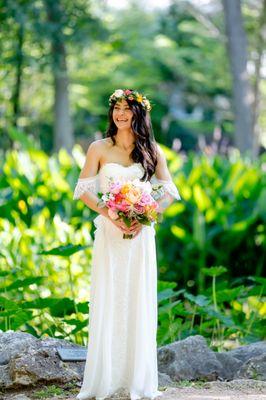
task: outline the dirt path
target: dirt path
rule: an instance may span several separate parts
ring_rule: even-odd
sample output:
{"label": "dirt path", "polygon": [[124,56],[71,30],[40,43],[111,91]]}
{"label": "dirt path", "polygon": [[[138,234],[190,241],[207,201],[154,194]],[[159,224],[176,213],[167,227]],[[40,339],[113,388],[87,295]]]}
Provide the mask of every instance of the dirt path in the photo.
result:
{"label": "dirt path", "polygon": [[[158,388],[163,392],[162,396],[157,397],[156,400],[266,400],[266,382],[255,380],[235,380],[228,382],[208,382],[204,383],[196,382],[195,383],[183,382],[176,387]],[[74,386],[62,387],[53,385],[51,386],[44,386],[29,390],[14,391],[0,395],[0,400],[35,400],[39,399],[48,400],[76,400],[75,397],[78,393],[78,388]],[[127,396],[125,391],[121,391],[108,398],[110,399],[121,400],[129,400],[129,397]]]}

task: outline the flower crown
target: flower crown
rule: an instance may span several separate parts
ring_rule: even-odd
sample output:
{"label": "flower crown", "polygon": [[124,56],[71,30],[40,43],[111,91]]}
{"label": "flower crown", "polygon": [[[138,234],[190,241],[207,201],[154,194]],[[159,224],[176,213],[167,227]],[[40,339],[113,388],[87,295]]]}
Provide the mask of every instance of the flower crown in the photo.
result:
{"label": "flower crown", "polygon": [[129,89],[117,89],[109,98],[109,105],[111,105],[113,101],[117,101],[122,99],[123,97],[125,100],[132,101],[134,100],[141,104],[144,109],[148,111],[152,110],[151,109],[151,105],[149,100],[143,95],[137,91]]}

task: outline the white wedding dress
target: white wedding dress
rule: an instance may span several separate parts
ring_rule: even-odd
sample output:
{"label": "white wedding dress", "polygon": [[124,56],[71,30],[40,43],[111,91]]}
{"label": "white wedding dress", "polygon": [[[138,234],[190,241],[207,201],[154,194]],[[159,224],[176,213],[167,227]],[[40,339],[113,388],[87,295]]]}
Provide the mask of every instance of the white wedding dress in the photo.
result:
{"label": "white wedding dress", "polygon": [[[158,389],[157,350],[156,334],[157,330],[157,270],[155,236],[155,230],[153,226],[143,226],[139,234],[134,239],[123,239],[123,233],[107,218],[100,214],[93,220],[96,227],[92,255],[91,283],[89,317],[89,335],[87,356],[82,387],[76,398],[82,400],[93,398],[97,400],[104,399],[122,388],[128,390],[131,400],[147,397],[152,399],[162,394]],[[103,194],[108,188],[108,179],[112,177],[124,180],[134,179],[143,177],[143,168],[140,162],[127,167],[117,163],[106,163],[101,168],[97,175],[92,177],[79,179],[75,188],[74,199],[78,199],[85,191],[91,191],[96,194],[100,190]],[[159,180],[152,176],[151,183],[162,183],[166,195],[180,199],[178,191],[172,180],[168,181]]]}

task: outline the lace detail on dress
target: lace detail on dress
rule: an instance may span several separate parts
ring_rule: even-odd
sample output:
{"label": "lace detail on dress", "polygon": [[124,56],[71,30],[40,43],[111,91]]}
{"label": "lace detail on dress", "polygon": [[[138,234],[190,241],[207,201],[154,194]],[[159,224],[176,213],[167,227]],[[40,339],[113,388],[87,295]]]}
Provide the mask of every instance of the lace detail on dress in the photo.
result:
{"label": "lace detail on dress", "polygon": [[98,191],[100,191],[99,186],[99,178],[98,173],[97,175],[90,177],[86,178],[82,178],[78,179],[77,183],[75,187],[73,198],[74,200],[79,198],[86,192],[91,192],[96,195],[97,195]]}
{"label": "lace detail on dress", "polygon": [[178,190],[176,186],[173,181],[174,180],[165,180],[159,179],[154,176],[151,179],[151,181],[152,187],[157,189],[155,193],[154,191],[154,196],[156,200],[157,200],[168,194],[177,200],[181,200],[181,198]]}

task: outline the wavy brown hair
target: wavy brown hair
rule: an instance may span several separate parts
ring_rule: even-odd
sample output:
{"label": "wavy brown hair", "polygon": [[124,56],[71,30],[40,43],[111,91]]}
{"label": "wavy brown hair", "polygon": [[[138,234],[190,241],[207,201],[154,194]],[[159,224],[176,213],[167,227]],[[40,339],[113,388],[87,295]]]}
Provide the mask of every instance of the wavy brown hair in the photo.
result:
{"label": "wavy brown hair", "polygon": [[[157,149],[150,117],[149,112],[144,109],[136,100],[128,101],[126,100],[133,113],[131,126],[135,139],[135,146],[133,150],[130,154],[130,158],[137,163],[141,163],[145,172],[141,180],[150,180],[151,176],[154,174],[157,163]],[[116,101],[112,101],[109,110],[108,115],[109,123],[106,132],[106,137],[110,137],[114,145],[116,144],[115,136],[117,132],[117,127],[113,120],[113,111]]]}

